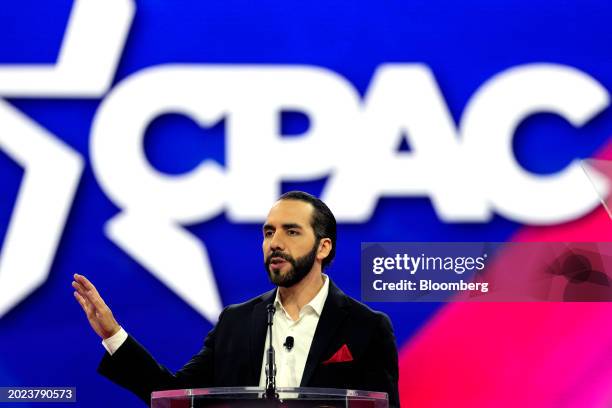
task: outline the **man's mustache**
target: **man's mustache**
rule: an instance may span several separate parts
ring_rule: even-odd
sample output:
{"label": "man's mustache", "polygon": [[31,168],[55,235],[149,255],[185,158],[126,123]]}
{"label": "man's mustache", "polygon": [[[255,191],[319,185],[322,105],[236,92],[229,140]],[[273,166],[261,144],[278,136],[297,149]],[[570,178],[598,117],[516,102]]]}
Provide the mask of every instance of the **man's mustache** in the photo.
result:
{"label": "man's mustache", "polygon": [[291,263],[295,262],[294,261],[293,257],[289,255],[277,250],[278,251],[273,251],[266,259],[266,263],[269,267],[272,258],[281,258]]}

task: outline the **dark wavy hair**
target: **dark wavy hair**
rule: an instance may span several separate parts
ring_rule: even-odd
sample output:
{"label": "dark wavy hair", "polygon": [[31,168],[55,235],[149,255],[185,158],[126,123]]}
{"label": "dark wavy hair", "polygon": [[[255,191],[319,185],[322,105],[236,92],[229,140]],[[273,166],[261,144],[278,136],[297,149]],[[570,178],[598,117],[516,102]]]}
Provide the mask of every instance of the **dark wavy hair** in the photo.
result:
{"label": "dark wavy hair", "polygon": [[309,203],[314,207],[311,223],[318,244],[322,238],[330,238],[332,245],[330,253],[322,262],[322,267],[325,268],[331,263],[335,256],[336,250],[337,229],[336,220],[333,214],[327,205],[320,199],[308,193],[301,191],[290,191],[280,196],[279,200],[297,200]]}

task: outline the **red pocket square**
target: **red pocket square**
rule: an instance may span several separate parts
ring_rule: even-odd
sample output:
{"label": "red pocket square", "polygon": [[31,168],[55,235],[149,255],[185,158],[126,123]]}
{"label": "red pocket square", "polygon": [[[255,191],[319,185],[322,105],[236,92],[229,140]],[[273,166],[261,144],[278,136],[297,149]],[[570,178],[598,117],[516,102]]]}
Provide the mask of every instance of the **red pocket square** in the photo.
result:
{"label": "red pocket square", "polygon": [[332,363],[336,363],[347,362],[353,361],[353,357],[347,345],[345,343],[341,348],[332,355],[333,356],[321,364],[325,365]]}

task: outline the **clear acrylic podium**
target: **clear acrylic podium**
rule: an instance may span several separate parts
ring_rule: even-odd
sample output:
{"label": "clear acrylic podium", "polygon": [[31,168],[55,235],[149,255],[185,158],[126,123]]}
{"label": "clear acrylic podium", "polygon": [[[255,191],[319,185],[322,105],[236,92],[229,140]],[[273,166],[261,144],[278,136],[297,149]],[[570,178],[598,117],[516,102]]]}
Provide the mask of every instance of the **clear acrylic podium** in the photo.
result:
{"label": "clear acrylic podium", "polygon": [[151,408],[188,408],[211,407],[223,408],[246,407],[294,407],[304,408],[319,407],[334,408],[338,407],[349,408],[388,408],[388,395],[383,392],[378,392],[321,388],[278,388],[279,400],[273,400],[263,399],[264,389],[257,387],[219,387],[217,388],[187,389],[152,392]]}

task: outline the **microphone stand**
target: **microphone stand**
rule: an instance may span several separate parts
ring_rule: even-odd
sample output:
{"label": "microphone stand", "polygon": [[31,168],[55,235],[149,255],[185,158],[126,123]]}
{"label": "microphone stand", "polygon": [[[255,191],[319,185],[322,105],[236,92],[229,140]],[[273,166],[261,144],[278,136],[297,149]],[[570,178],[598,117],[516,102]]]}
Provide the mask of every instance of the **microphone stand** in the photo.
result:
{"label": "microphone stand", "polygon": [[276,310],[274,304],[267,305],[267,320],[269,343],[269,347],[266,353],[266,390],[263,396],[266,399],[278,401],[279,397],[276,388],[275,378],[276,374],[275,355],[275,351],[273,347],[272,336],[273,317]]}

